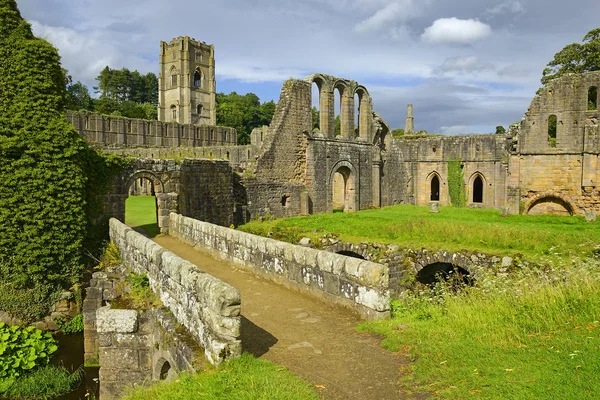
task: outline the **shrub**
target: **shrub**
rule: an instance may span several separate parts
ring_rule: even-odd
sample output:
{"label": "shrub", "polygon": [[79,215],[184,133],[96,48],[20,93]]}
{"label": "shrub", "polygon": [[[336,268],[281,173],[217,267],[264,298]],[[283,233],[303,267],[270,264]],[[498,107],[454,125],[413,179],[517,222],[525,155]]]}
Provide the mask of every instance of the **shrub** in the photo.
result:
{"label": "shrub", "polygon": [[66,316],[61,316],[55,319],[55,322],[59,328],[64,334],[68,335],[83,332],[84,328],[83,319],[83,314],[80,313],[73,318],[69,320]]}
{"label": "shrub", "polygon": [[44,333],[39,329],[32,327],[21,328],[17,326],[10,326],[0,321],[0,379],[12,378],[17,377],[28,371],[32,370],[34,367],[47,365],[50,360],[50,356],[58,349],[56,342],[50,333]]}

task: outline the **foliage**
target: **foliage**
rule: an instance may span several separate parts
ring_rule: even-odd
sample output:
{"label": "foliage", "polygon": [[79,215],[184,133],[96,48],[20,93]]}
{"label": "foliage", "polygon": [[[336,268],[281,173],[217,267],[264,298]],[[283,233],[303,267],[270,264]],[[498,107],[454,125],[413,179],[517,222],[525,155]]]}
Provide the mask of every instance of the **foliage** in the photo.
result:
{"label": "foliage", "polygon": [[[62,285],[68,285],[79,277],[82,269],[80,251],[85,233],[85,190],[86,180],[82,161],[86,146],[83,140],[63,117],[66,95],[64,74],[57,51],[48,42],[34,37],[29,24],[21,17],[14,0],[1,0],[0,5],[0,121],[0,219],[2,225],[0,236],[0,273],[3,288],[13,294],[33,288],[49,296]],[[13,305],[6,302],[7,296],[3,293],[0,297],[0,310],[14,309]],[[25,309],[11,315],[27,317]],[[40,300],[48,305],[48,298]],[[40,303],[31,306],[39,307]]]}
{"label": "foliage", "polygon": [[467,202],[464,178],[464,173],[462,160],[450,160],[447,162],[448,168],[448,189],[451,202],[454,207],[465,207]]}
{"label": "foliage", "polygon": [[250,135],[253,129],[265,125],[269,125],[273,117],[276,106],[273,101],[267,102],[261,104],[259,97],[252,93],[241,95],[233,92],[229,94],[219,93],[216,96],[216,109],[217,125],[232,127],[236,129],[238,137],[237,138],[238,144],[250,144]]}
{"label": "foliage", "polygon": [[517,257],[520,255],[544,263],[548,260],[559,260],[575,256],[590,256],[600,241],[600,230],[597,223],[587,223],[583,217],[540,215],[512,215],[507,218],[502,216],[498,210],[443,207],[439,213],[429,213],[429,207],[408,205],[398,205],[384,208],[347,213],[322,214],[260,222],[256,221],[238,227],[239,230],[265,236],[276,234],[281,238],[296,243],[298,237],[316,235],[339,234],[339,240],[357,244],[364,242],[391,243],[414,249],[425,247],[433,251],[440,250],[455,251],[465,250]]}
{"label": "foliage", "polygon": [[550,144],[551,147],[556,147],[557,131],[557,119],[556,115],[551,115],[548,120],[548,140]]}
{"label": "foliage", "polygon": [[84,328],[83,317],[81,313],[70,319],[68,319],[64,316],[57,317],[54,321],[62,332],[67,335],[83,332]]}
{"label": "foliage", "polygon": [[159,233],[157,222],[156,205],[156,198],[153,196],[129,196],[126,201],[125,219],[125,223],[137,230],[142,230],[149,238],[156,237]]}
{"label": "foliage", "polygon": [[394,138],[399,138],[404,136],[405,134],[405,130],[402,128],[392,129],[391,133]]}
{"label": "foliage", "polygon": [[504,134],[506,133],[506,129],[502,126],[497,126],[496,129],[495,134]]}
{"label": "foliage", "polygon": [[53,399],[57,397],[68,393],[76,389],[82,382],[84,375],[84,369],[80,368],[71,373],[63,367],[53,366],[46,366],[38,368],[31,372],[15,379],[0,380],[0,397],[4,397],[16,400],[24,399]]}
{"label": "foliage", "polygon": [[544,70],[541,81],[545,85],[552,80],[568,73],[580,73],[600,70],[600,28],[595,28],[587,33],[583,39],[583,43],[573,43],[566,46],[555,55],[553,60],[549,62]]}
{"label": "foliage", "polygon": [[0,379],[4,379],[17,377],[37,366],[47,365],[50,360],[50,356],[58,349],[56,342],[50,333],[44,333],[40,330],[32,326],[24,328],[16,326],[10,326],[0,321]]}
{"label": "foliage", "polygon": [[279,400],[316,399],[320,398],[310,384],[302,380],[284,368],[275,365],[268,361],[260,360],[244,352],[240,359],[236,359],[223,364],[216,369],[207,370],[195,375],[182,374],[176,381],[159,383],[148,387],[141,387],[133,390],[123,399],[127,400],[148,399],[164,400],[211,399],[217,400],[234,399],[238,400],[275,399]]}
{"label": "foliage", "polygon": [[413,361],[404,371],[403,384],[411,390],[434,391],[434,398],[449,399],[477,398],[482,399],[521,399],[538,398],[595,399],[600,388],[597,378],[600,355],[598,348],[600,344],[600,264],[596,261],[570,260],[565,266],[541,270],[519,265],[513,271],[497,270],[481,270],[473,286],[457,292],[443,285],[432,290],[426,289],[405,294],[404,298],[393,302],[394,315],[391,321],[363,323],[360,329],[383,334],[386,338],[382,345],[392,351],[408,350]]}
{"label": "foliage", "polygon": [[318,108],[313,106],[311,110],[312,120],[312,129],[320,129],[320,112]]}
{"label": "foliage", "polygon": [[125,281],[120,283],[115,290],[116,294],[121,296],[111,304],[113,309],[124,308],[132,308],[140,310],[146,310],[160,307],[163,305],[158,295],[153,292],[149,284],[149,280],[146,274],[139,274],[132,272],[130,272],[125,279]]}
{"label": "foliage", "polygon": [[587,110],[590,111],[594,111],[598,109],[598,88],[596,87],[591,87],[588,92],[588,105]]}
{"label": "foliage", "polygon": [[100,99],[111,99],[119,103],[127,101],[135,103],[149,103],[155,106],[158,104],[158,79],[155,74],[151,72],[143,75],[136,71],[131,71],[126,68],[120,70],[112,69],[106,66],[96,78],[98,86],[94,87],[95,91],[100,95]]}
{"label": "foliage", "polygon": [[104,271],[108,269],[112,268],[123,263],[120,255],[120,251],[114,242],[109,242],[105,247],[100,257],[100,261],[96,268],[97,269]]}
{"label": "foliage", "polygon": [[72,110],[84,110],[93,111],[94,107],[94,102],[89,92],[89,89],[85,85],[78,81],[75,83],[72,82],[72,78],[65,70],[67,84],[66,89],[67,93],[67,97],[66,108]]}
{"label": "foliage", "polygon": [[341,120],[340,115],[337,115],[334,120],[334,128],[335,136],[337,136],[341,135]]}

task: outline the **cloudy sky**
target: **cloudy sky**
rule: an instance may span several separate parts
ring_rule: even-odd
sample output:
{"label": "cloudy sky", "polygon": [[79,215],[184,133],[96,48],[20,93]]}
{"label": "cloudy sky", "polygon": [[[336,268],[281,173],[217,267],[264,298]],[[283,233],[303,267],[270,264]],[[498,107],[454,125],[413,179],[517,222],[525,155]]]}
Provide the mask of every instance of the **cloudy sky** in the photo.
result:
{"label": "cloudy sky", "polygon": [[541,72],[553,55],[567,44],[580,41],[588,31],[599,26],[600,1],[596,0],[292,0],[143,0],[16,0],[23,16],[32,23],[36,35],[46,38],[59,49],[64,65],[75,79],[94,87],[95,78],[103,67],[136,69],[142,72],[158,72],[159,43],[184,34],[215,45],[218,91],[254,92],[264,101],[278,98],[282,82],[289,77],[302,78],[316,71],[355,80],[367,87],[373,97],[375,110],[393,127],[403,127],[407,103],[414,103],[416,129],[449,134],[492,132],[496,125],[508,125],[521,119],[540,83]]}

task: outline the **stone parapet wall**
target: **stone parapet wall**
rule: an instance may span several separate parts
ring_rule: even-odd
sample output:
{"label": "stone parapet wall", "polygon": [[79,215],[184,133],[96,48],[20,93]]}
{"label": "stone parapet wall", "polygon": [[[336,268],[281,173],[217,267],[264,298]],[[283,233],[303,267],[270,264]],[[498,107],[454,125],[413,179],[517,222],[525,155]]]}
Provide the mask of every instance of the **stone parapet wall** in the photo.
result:
{"label": "stone parapet wall", "polygon": [[188,218],[178,214],[170,213],[170,235],[178,238],[187,244],[211,251],[222,258],[231,261],[275,282],[324,298],[351,309],[367,319],[387,318],[390,314],[389,279],[388,268],[379,264],[274,240]]}
{"label": "stone parapet wall", "polygon": [[199,147],[206,146],[237,145],[237,134],[235,128],[217,126],[182,124],[171,122],[166,123],[154,120],[132,119],[121,117],[103,115],[86,111],[66,111],[66,118],[87,142],[100,148],[145,147]]}
{"label": "stone parapet wall", "polygon": [[193,264],[182,259],[115,219],[110,219],[110,237],[120,250],[123,263],[137,273],[147,274],[151,287],[160,297],[163,303],[204,349],[206,358],[213,364],[218,365],[221,361],[241,356],[240,326],[241,320],[240,314],[241,301],[239,292],[233,287],[206,273]]}

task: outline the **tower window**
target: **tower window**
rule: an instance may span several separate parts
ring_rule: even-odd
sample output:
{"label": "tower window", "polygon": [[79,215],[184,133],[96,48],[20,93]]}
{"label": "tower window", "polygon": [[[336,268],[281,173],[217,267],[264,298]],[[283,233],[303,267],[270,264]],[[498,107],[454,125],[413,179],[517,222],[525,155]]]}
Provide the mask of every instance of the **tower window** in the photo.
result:
{"label": "tower window", "polygon": [[199,70],[196,70],[194,74],[194,86],[197,87],[201,87],[201,74]]}
{"label": "tower window", "polygon": [[172,117],[174,121],[175,120],[177,119],[177,110],[175,105],[171,106]]}
{"label": "tower window", "polygon": [[197,104],[197,114],[200,115],[202,114],[202,111],[203,107],[200,103],[198,106]]}
{"label": "tower window", "polygon": [[172,85],[173,87],[177,86],[178,83],[177,74],[173,74],[172,77]]}

